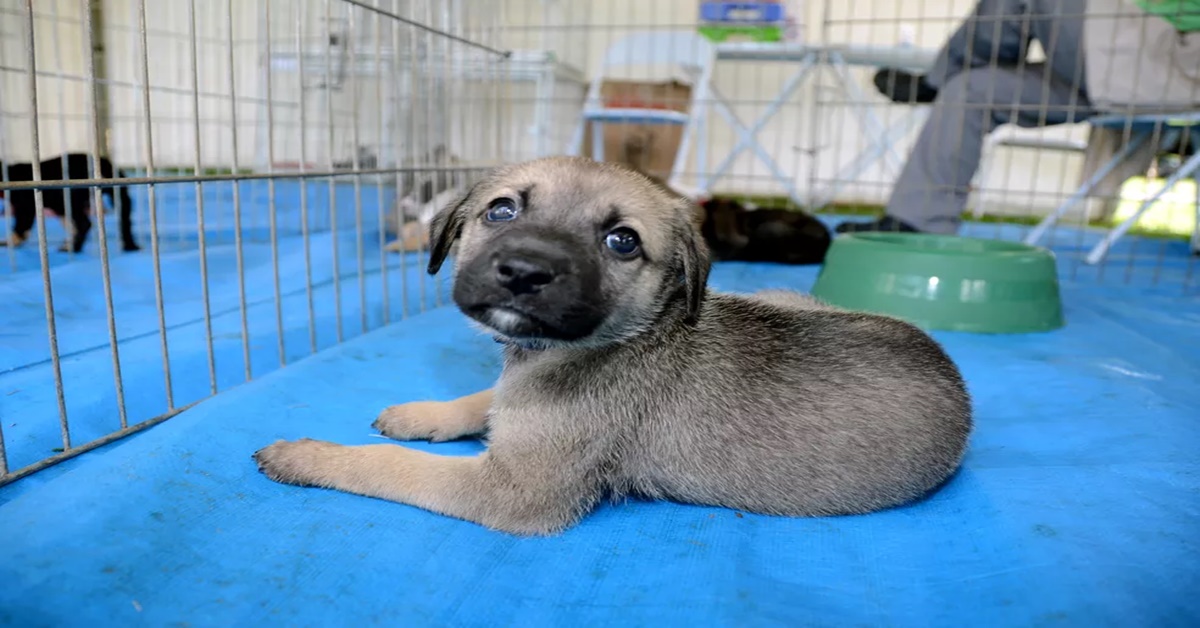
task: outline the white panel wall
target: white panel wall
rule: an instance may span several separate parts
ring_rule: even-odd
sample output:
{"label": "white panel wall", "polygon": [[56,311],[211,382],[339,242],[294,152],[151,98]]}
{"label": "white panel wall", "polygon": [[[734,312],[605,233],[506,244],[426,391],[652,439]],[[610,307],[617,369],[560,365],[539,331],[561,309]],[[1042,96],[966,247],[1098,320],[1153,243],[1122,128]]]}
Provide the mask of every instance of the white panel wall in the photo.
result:
{"label": "white panel wall", "polygon": [[[32,153],[31,94],[28,76],[25,71],[29,67],[25,3],[21,0],[0,0],[0,117],[4,118],[0,130],[0,154],[6,160],[28,161]],[[43,76],[37,80],[37,98],[42,117],[38,128],[42,155],[49,155],[68,150],[86,150],[89,141],[88,90],[86,83]],[[84,37],[82,5],[78,0],[37,0],[34,26],[36,42],[54,42],[55,45],[38,46],[36,64],[41,72],[78,77],[84,74]]]}

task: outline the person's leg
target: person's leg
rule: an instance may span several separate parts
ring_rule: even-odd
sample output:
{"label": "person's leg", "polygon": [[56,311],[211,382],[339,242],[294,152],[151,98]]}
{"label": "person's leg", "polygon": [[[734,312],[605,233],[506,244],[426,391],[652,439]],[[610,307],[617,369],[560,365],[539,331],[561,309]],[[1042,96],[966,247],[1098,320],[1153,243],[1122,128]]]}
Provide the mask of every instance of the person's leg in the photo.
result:
{"label": "person's leg", "polygon": [[948,80],[965,69],[997,65],[1004,66],[1016,65],[1025,58],[1032,35],[1028,2],[1021,0],[979,0],[971,14],[959,26],[941,48],[933,66],[923,79],[936,90],[942,88]]}
{"label": "person's leg", "polygon": [[1081,121],[1093,115],[1086,99],[1073,85],[1046,78],[1046,69],[1040,64],[1031,64],[1023,68],[980,67],[954,76],[943,87],[896,183],[883,220],[866,223],[844,223],[837,228],[839,232],[894,230],[953,234],[957,230],[969,193],[969,186],[979,163],[984,137],[998,125],[1014,123],[1024,127],[1038,127]]}
{"label": "person's leg", "polygon": [[881,93],[899,103],[931,103],[947,80],[965,69],[992,66],[1020,66],[1026,57],[1031,41],[1037,40],[1046,54],[1046,70],[1064,83],[1077,85],[1086,95],[1083,58],[1083,20],[1087,0],[980,0],[973,11],[942,46],[931,69],[926,74],[918,75],[892,69],[881,69],[874,77],[874,84]]}
{"label": "person's leg", "polygon": [[1054,77],[1058,82],[1076,87],[1078,91],[1086,96],[1087,92],[1084,57],[1084,17],[1087,0],[1029,0],[1029,27],[1033,38],[1039,42],[1045,54],[1045,75]]}
{"label": "person's leg", "polygon": [[1025,57],[1032,32],[1029,22],[1028,3],[1022,0],[979,0],[971,13],[964,19],[939,50],[933,66],[927,73],[919,75],[886,67],[875,74],[873,81],[879,91],[893,100],[902,103],[931,103],[947,80],[967,68],[995,65],[1015,65]]}

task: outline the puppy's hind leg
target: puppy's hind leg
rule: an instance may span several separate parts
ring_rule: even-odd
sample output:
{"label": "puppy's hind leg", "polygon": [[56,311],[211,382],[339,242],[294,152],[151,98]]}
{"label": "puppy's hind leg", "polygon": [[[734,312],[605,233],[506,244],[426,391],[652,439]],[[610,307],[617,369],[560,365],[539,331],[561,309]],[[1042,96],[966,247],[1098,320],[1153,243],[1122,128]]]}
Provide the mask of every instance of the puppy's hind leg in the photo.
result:
{"label": "puppy's hind leg", "polygon": [[372,425],[385,436],[398,440],[428,440],[432,442],[441,442],[481,434],[486,430],[487,411],[492,401],[493,390],[489,389],[447,402],[428,401],[414,402],[392,406],[385,408]]}
{"label": "puppy's hind leg", "polygon": [[122,186],[118,188],[120,192],[119,198],[121,199],[119,213],[120,228],[123,251],[128,252],[138,251],[142,248],[138,245],[134,235],[132,225],[132,216],[133,206],[132,199],[127,187]]}
{"label": "puppy's hind leg", "polygon": [[255,453],[254,458],[260,470],[272,480],[293,485],[319,487],[411,505],[444,515],[477,523],[490,528],[523,535],[550,534],[566,528],[596,502],[597,492],[584,475],[569,472],[572,460],[553,460],[523,455],[510,455],[502,462],[491,451],[475,456],[440,456],[396,445],[345,446],[311,439],[297,441],[279,441]]}
{"label": "puppy's hind leg", "polygon": [[[7,241],[3,242],[4,246],[17,247],[25,243],[36,222],[36,212],[31,203],[23,202],[20,193],[10,193],[6,199],[8,212],[13,215],[13,224]],[[32,199],[32,192],[27,192],[28,198]]]}

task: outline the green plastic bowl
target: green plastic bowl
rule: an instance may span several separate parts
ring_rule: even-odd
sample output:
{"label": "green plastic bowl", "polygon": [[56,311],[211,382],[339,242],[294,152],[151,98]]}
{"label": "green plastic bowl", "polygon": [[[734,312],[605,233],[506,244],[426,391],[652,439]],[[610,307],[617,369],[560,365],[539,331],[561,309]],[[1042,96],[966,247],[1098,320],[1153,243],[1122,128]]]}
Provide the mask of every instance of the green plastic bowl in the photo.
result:
{"label": "green plastic bowl", "polygon": [[891,315],[927,329],[991,333],[1022,333],[1050,331],[1064,326],[1055,259],[1049,250],[1013,242],[927,234],[869,232],[837,236],[830,248],[811,294],[841,308]]}

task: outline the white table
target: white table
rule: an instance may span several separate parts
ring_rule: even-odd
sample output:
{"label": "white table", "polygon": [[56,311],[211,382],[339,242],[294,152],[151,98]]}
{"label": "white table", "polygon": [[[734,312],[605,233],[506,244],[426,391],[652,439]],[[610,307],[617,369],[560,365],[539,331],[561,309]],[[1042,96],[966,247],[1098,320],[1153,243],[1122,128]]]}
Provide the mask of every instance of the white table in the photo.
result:
{"label": "white table", "polygon": [[[853,181],[878,160],[885,158],[898,169],[904,162],[894,146],[913,126],[923,123],[928,113],[928,107],[915,107],[890,126],[885,127],[876,114],[863,89],[847,70],[851,66],[886,67],[921,73],[932,67],[938,50],[903,46],[817,45],[782,43],[737,42],[718,44],[717,61],[752,61],[795,64],[795,68],[761,116],[748,126],[732,110],[728,101],[714,85],[709,85],[716,110],[734,129],[738,136],[736,144],[711,173],[701,173],[699,183],[700,189],[707,193],[725,174],[742,151],[749,150],[770,170],[773,178],[784,187],[791,199],[802,207],[818,208],[830,202],[847,182]],[[793,176],[784,173],[775,160],[758,142],[757,135],[810,77],[813,69],[823,64],[834,71],[839,87],[850,103],[861,103],[862,115],[859,119],[869,145],[840,170],[826,190],[810,190],[807,199],[799,193]],[[707,171],[707,164],[701,164],[700,170]]]}

